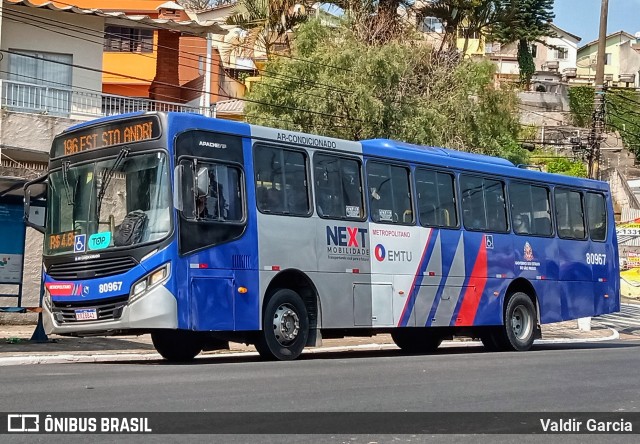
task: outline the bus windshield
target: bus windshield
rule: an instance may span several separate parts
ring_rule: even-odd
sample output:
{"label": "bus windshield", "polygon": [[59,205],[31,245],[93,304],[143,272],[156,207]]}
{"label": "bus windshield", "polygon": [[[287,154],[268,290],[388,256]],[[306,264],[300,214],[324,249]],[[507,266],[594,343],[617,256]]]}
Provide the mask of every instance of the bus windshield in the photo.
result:
{"label": "bus windshield", "polygon": [[75,165],[63,162],[62,168],[50,174],[45,250],[45,254],[50,255],[73,252],[81,253],[154,241],[166,237],[171,229],[169,180],[166,154],[160,152],[133,154],[124,149],[116,157]]}

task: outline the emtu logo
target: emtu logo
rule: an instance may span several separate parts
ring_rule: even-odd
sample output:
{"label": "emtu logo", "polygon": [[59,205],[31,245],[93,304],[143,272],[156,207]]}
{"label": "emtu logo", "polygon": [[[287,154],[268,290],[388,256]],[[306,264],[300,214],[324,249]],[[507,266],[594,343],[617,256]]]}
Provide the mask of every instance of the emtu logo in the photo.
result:
{"label": "emtu logo", "polygon": [[375,258],[380,262],[386,261],[389,262],[412,262],[413,252],[406,250],[386,250],[382,243],[375,246],[374,252]]}

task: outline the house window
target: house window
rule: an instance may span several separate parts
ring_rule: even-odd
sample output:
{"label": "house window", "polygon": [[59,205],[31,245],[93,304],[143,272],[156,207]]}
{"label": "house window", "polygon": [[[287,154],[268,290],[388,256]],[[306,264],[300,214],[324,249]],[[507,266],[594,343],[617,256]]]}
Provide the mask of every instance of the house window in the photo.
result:
{"label": "house window", "polygon": [[537,45],[533,44],[531,44],[530,49],[531,54],[533,58],[536,58],[537,56]]}
{"label": "house window", "polygon": [[198,72],[201,76],[202,75],[205,73],[205,67],[206,57],[201,55],[198,58]]}
{"label": "house window", "polygon": [[564,47],[558,47],[556,50],[556,59],[560,60],[564,60],[568,58],[568,48]]}
{"label": "house window", "polygon": [[458,28],[458,38],[480,39],[480,35],[479,32],[470,30],[469,28],[464,28],[460,27],[462,28]]}
{"label": "house window", "polygon": [[606,53],[605,56],[605,65],[611,65],[612,63],[612,53]]}
{"label": "house window", "polygon": [[438,18],[434,17],[421,17],[423,18],[418,17],[418,23],[417,25],[418,31],[427,33],[431,32],[438,33],[443,33],[443,27],[442,23]]}
{"label": "house window", "polygon": [[130,28],[126,27],[107,26],[105,32],[104,51],[109,52],[153,52],[153,30],[149,29]]}
{"label": "house window", "polygon": [[[8,77],[9,81],[25,83],[30,85],[22,85],[7,83],[4,88],[3,95],[10,101],[7,105],[13,109],[34,111],[60,115],[68,115],[71,105],[72,68],[73,56],[69,54],[60,54],[17,50],[11,49],[9,56],[9,72]],[[6,90],[11,87],[11,91]]]}

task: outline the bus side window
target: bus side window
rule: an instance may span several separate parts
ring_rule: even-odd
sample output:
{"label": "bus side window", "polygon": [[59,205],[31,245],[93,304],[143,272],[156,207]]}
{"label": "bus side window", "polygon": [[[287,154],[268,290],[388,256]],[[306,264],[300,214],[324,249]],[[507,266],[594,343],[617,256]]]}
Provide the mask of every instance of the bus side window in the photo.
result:
{"label": "bus side window", "polygon": [[511,213],[513,232],[516,234],[527,235],[548,236],[552,235],[549,191],[546,187],[514,182],[509,183],[509,195],[511,207]]}
{"label": "bus side window", "polygon": [[556,217],[559,237],[571,239],[585,239],[586,237],[584,214],[581,192],[566,190],[567,189],[555,188],[555,203]]}
{"label": "bus side window", "polygon": [[[376,222],[395,224],[404,224],[408,225],[414,223],[411,194],[410,193],[410,178],[409,169],[401,166],[395,166],[371,161],[367,163],[367,173],[371,219]],[[410,220],[405,222],[405,218]]]}
{"label": "bus side window", "polygon": [[359,160],[321,153],[317,153],[313,158],[314,168],[316,211],[321,217],[330,218],[356,220],[362,220],[364,216],[364,209],[362,192],[361,169]]}

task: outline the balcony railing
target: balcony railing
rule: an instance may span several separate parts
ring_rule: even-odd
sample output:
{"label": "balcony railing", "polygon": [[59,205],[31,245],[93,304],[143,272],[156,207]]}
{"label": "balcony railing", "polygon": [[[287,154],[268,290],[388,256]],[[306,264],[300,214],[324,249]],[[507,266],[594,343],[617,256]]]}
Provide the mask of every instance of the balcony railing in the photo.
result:
{"label": "balcony railing", "polygon": [[0,105],[3,109],[14,111],[46,114],[63,117],[86,119],[117,114],[140,111],[190,112],[209,116],[213,114],[212,108],[193,106],[178,103],[159,101],[148,99],[87,92],[27,83],[7,80],[0,80],[0,92],[1,96]]}

